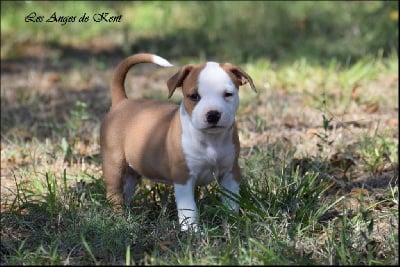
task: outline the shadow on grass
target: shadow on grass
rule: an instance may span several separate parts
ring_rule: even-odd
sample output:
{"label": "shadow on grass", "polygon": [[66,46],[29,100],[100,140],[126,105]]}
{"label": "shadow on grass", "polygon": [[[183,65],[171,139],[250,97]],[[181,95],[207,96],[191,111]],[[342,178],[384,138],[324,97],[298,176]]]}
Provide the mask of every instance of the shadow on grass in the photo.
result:
{"label": "shadow on grass", "polygon": [[172,222],[177,218],[176,209],[171,202],[163,212],[159,202],[154,199],[159,197],[158,187],[149,191],[144,190],[135,197],[135,203],[131,208],[120,211],[113,211],[111,204],[105,199],[105,187],[102,179],[97,179],[89,175],[90,181],[77,181],[75,185],[67,186],[56,183],[64,178],[46,173],[47,183],[42,185],[48,189],[42,193],[30,190],[30,182],[22,182],[17,184],[14,200],[3,203],[1,221],[2,226],[1,235],[1,256],[0,260],[2,264],[77,264],[94,264],[98,262],[110,264],[124,264],[126,248],[130,246],[131,260],[143,264],[148,256],[155,251],[164,252],[160,244],[165,241],[168,247],[170,240],[177,238]]}
{"label": "shadow on grass", "polygon": [[[3,98],[1,102],[1,132],[3,136],[9,136],[15,133],[14,137],[21,138],[25,141],[29,141],[34,137],[42,141],[48,138],[63,137],[68,137],[68,133],[71,129],[72,124],[76,124],[76,128],[80,122],[78,117],[74,119],[71,113],[76,107],[76,103],[80,101],[87,104],[86,112],[93,123],[100,120],[109,108],[109,101],[108,90],[104,88],[95,87],[86,91],[63,90],[35,96],[34,102],[26,101],[21,103]],[[88,132],[89,136],[93,129]],[[75,129],[83,131],[84,129]]]}
{"label": "shadow on grass", "polygon": [[[9,204],[2,210],[1,257],[1,262],[5,264],[17,264],[28,263],[33,264],[37,262],[48,264],[75,264],[80,263],[93,264],[92,252],[98,260],[103,260],[107,262],[112,262],[113,258],[123,258],[125,251],[125,245],[129,243],[131,226],[127,224],[125,219],[112,215],[110,204],[106,201],[104,184],[101,179],[94,179],[90,182],[78,181],[76,185],[64,188],[55,184],[48,180],[48,191],[41,194],[37,192],[32,192],[24,187],[24,183],[16,185],[18,189],[14,202]],[[50,176],[56,179],[61,177]],[[85,247],[84,242],[89,246]]]}

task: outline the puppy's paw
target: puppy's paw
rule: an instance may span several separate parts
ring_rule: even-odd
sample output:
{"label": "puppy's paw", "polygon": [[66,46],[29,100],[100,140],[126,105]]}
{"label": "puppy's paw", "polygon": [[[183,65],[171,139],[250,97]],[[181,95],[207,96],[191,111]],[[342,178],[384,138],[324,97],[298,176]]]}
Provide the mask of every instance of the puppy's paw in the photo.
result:
{"label": "puppy's paw", "polygon": [[182,234],[186,234],[193,235],[200,237],[204,237],[205,235],[204,231],[203,231],[197,223],[192,223],[191,225],[187,224],[182,224],[180,227],[180,231]]}
{"label": "puppy's paw", "polygon": [[122,214],[124,205],[123,204],[123,198],[122,194],[107,194],[107,198],[112,206],[114,212],[118,214]]}
{"label": "puppy's paw", "polygon": [[197,222],[192,222],[190,223],[186,221],[185,221],[180,224],[180,230],[181,232],[190,233],[200,233],[203,231],[201,231],[200,227]]}

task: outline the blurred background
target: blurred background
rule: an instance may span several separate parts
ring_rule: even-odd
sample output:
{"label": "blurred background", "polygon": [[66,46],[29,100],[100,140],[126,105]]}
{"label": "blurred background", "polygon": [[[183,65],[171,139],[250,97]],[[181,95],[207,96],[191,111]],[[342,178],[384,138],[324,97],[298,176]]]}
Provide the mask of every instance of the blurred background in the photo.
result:
{"label": "blurred background", "polygon": [[[51,2],[29,1],[19,2],[1,2],[1,59],[31,56],[40,56],[46,48],[60,49],[58,56],[72,56],[86,50],[98,55],[109,53],[126,55],[141,51],[153,52],[170,59],[181,59],[190,58],[228,60],[238,63],[251,61],[262,58],[281,62],[290,61],[302,57],[322,63],[333,58],[346,63],[351,63],[365,55],[385,55],[398,50],[398,1],[323,1],[319,2],[307,1],[217,1],[145,1],[125,2],[103,1]],[[55,12],[57,17],[64,16],[76,16],[75,22],[65,24],[54,22],[25,22],[25,17],[32,12],[44,16],[44,21]],[[121,22],[94,22],[93,14],[108,12],[110,16],[122,15]],[[91,18],[86,24],[78,22],[79,17],[85,13]]]}
{"label": "blurred background", "polygon": [[[328,117],[338,116],[336,120],[363,121],[366,116],[371,121],[381,120],[370,116],[398,116],[398,1],[205,1],[136,1],[132,2],[98,1],[1,1],[1,136],[21,141],[50,138],[59,144],[64,137],[73,147],[77,143],[92,144],[92,154],[98,153],[97,132],[101,119],[111,105],[108,89],[114,67],[125,57],[140,52],[155,53],[171,61],[175,68],[157,68],[149,64],[138,65],[127,78],[126,89],[128,97],[166,99],[165,81],[183,64],[212,60],[237,64],[251,75],[260,92],[257,96],[240,89],[241,106],[238,119],[243,122],[242,143],[248,146],[271,143],[281,140],[283,131],[288,130],[289,141],[303,153],[308,150],[299,147],[299,141],[292,138],[294,128],[303,136],[305,127],[315,128],[321,120],[321,113]],[[180,94],[175,94],[171,100],[179,104],[181,98]],[[87,22],[79,21],[85,14]],[[83,156],[86,150],[77,149]],[[309,142],[306,135],[302,143]]]}

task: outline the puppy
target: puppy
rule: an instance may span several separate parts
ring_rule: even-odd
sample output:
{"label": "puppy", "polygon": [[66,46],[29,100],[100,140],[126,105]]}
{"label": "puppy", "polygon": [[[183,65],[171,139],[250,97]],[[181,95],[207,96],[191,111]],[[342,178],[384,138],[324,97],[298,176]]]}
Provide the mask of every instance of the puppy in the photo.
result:
{"label": "puppy", "polygon": [[[198,65],[187,65],[183,67],[167,81],[170,98],[178,87],[182,87],[183,99],[180,105],[149,100],[133,100],[127,98],[124,86],[126,74],[133,65],[140,63],[153,63],[166,67],[173,66],[166,60],[153,54],[136,54],[125,59],[116,68],[110,89],[112,106],[102,121],[101,130],[101,144],[102,165],[108,198],[116,204],[129,204],[141,176],[160,182],[173,185],[181,230],[198,229],[198,212],[194,197],[194,190],[196,185],[206,185],[215,180],[230,194],[239,195],[240,172],[238,161],[240,147],[235,118],[239,103],[238,88],[248,82],[253,90],[257,91],[250,76],[238,67],[229,63],[220,64],[215,62],[208,62]],[[231,209],[237,212],[239,208],[238,204],[229,197],[223,197],[223,203]]]}

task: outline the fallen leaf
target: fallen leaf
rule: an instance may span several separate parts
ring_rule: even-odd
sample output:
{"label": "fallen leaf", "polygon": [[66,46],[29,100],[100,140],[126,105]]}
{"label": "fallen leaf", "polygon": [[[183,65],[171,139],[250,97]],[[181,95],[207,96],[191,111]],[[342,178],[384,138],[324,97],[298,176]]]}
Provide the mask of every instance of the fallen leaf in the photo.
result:
{"label": "fallen leaf", "polygon": [[378,111],[379,109],[379,104],[377,103],[370,103],[372,104],[368,104],[364,109],[365,112],[370,113],[374,113]]}
{"label": "fallen leaf", "polygon": [[311,136],[312,137],[317,135],[322,131],[324,130],[321,128],[314,129],[316,128],[314,128],[312,129],[307,130],[307,135]]}
{"label": "fallen leaf", "polygon": [[351,194],[353,194],[353,196],[365,195],[369,195],[370,193],[367,189],[363,188],[355,188],[351,189]]}
{"label": "fallen leaf", "polygon": [[351,97],[353,101],[355,101],[359,100],[360,90],[358,90],[362,88],[361,87],[360,85],[356,83],[353,87],[352,90]]}
{"label": "fallen leaf", "polygon": [[167,250],[169,246],[172,246],[173,244],[173,242],[171,241],[164,241],[159,244],[160,249],[165,250]]}

